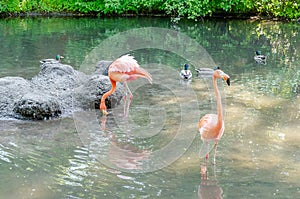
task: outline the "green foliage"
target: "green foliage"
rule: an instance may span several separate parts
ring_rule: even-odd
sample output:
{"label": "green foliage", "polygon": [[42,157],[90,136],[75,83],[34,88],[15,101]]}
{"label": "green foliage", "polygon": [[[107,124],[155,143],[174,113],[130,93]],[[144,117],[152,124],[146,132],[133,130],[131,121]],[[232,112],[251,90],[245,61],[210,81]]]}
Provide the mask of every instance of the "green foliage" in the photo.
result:
{"label": "green foliage", "polygon": [[170,16],[183,17],[196,20],[197,18],[207,16],[212,16],[216,14],[236,14],[240,15],[247,14],[256,14],[274,17],[280,17],[293,19],[294,18],[300,17],[300,4],[299,0],[220,0],[0,0],[0,13],[41,12],[76,12],[86,14],[111,15],[134,14],[166,14]]}
{"label": "green foliage", "polygon": [[0,3],[0,13],[2,12],[6,12],[10,13],[14,12],[18,12],[20,11],[19,6],[19,0],[1,0]]}
{"label": "green foliage", "polygon": [[258,12],[262,14],[266,13],[270,15],[274,15],[276,17],[295,18],[300,16],[300,2],[296,0],[285,1],[283,0],[257,0],[255,3],[255,7],[256,7]]}

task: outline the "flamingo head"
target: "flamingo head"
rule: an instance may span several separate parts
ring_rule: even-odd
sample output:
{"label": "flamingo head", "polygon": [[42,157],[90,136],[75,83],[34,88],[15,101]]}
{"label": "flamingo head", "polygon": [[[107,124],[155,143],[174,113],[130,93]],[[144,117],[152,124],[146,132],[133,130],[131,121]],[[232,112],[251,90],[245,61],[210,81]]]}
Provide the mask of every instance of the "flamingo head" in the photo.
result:
{"label": "flamingo head", "polygon": [[222,70],[218,69],[216,70],[215,71],[213,75],[215,78],[220,78],[224,80],[225,82],[226,80],[227,85],[230,86],[230,76],[223,72]]}
{"label": "flamingo head", "polygon": [[102,114],[105,116],[108,114],[106,106],[104,103],[101,103],[100,106],[100,111],[102,111]]}

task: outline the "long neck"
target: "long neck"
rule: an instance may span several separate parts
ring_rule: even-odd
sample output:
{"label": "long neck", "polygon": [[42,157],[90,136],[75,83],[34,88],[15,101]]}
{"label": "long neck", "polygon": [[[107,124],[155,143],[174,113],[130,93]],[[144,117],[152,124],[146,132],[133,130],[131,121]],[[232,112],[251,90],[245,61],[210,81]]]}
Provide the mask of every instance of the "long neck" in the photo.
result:
{"label": "long neck", "polygon": [[216,97],[217,103],[218,119],[218,123],[221,124],[223,120],[223,112],[222,107],[221,98],[217,85],[217,81],[215,77],[213,77],[213,84]]}
{"label": "long neck", "polygon": [[116,87],[116,81],[114,81],[110,79],[112,86],[111,90],[110,90],[103,95],[101,99],[100,108],[100,110],[105,110],[107,109],[105,103],[105,99],[109,96],[115,91]]}

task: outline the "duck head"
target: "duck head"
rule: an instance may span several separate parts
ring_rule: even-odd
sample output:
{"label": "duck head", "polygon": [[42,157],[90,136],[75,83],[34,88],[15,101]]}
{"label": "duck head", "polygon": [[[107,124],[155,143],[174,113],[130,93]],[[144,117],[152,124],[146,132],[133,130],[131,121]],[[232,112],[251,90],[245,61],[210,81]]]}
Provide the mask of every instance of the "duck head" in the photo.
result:
{"label": "duck head", "polygon": [[57,54],[55,58],[57,61],[61,61],[59,60],[64,58],[64,57],[58,54]]}
{"label": "duck head", "polygon": [[189,65],[187,64],[184,65],[184,70],[188,70]]}
{"label": "duck head", "polygon": [[255,51],[256,55],[261,55],[261,51],[257,50],[256,49],[256,53]]}

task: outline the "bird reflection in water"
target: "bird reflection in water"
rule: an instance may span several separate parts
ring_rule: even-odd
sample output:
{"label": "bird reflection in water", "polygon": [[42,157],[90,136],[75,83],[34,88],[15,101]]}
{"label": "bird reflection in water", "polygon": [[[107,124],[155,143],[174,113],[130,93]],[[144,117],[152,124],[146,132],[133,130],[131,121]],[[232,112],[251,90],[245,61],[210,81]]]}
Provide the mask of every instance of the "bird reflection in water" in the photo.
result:
{"label": "bird reflection in water", "polygon": [[223,190],[222,189],[218,184],[217,178],[216,175],[216,167],[217,166],[213,165],[213,171],[214,175],[213,178],[209,178],[207,164],[205,165],[201,165],[201,171],[200,169],[201,177],[201,182],[198,188],[198,198],[201,199],[223,199],[222,194],[223,194]]}
{"label": "bird reflection in water", "polygon": [[131,141],[133,139],[128,135],[126,135],[125,141],[121,142],[119,142],[114,133],[106,127],[106,125],[107,117],[102,117],[101,119],[102,131],[109,137],[110,141],[110,145],[108,149],[108,158],[111,163],[117,168],[124,169],[128,171],[132,171],[141,170],[143,169],[143,163],[148,160],[151,155],[152,152],[150,150],[140,149],[138,147],[133,145]]}

